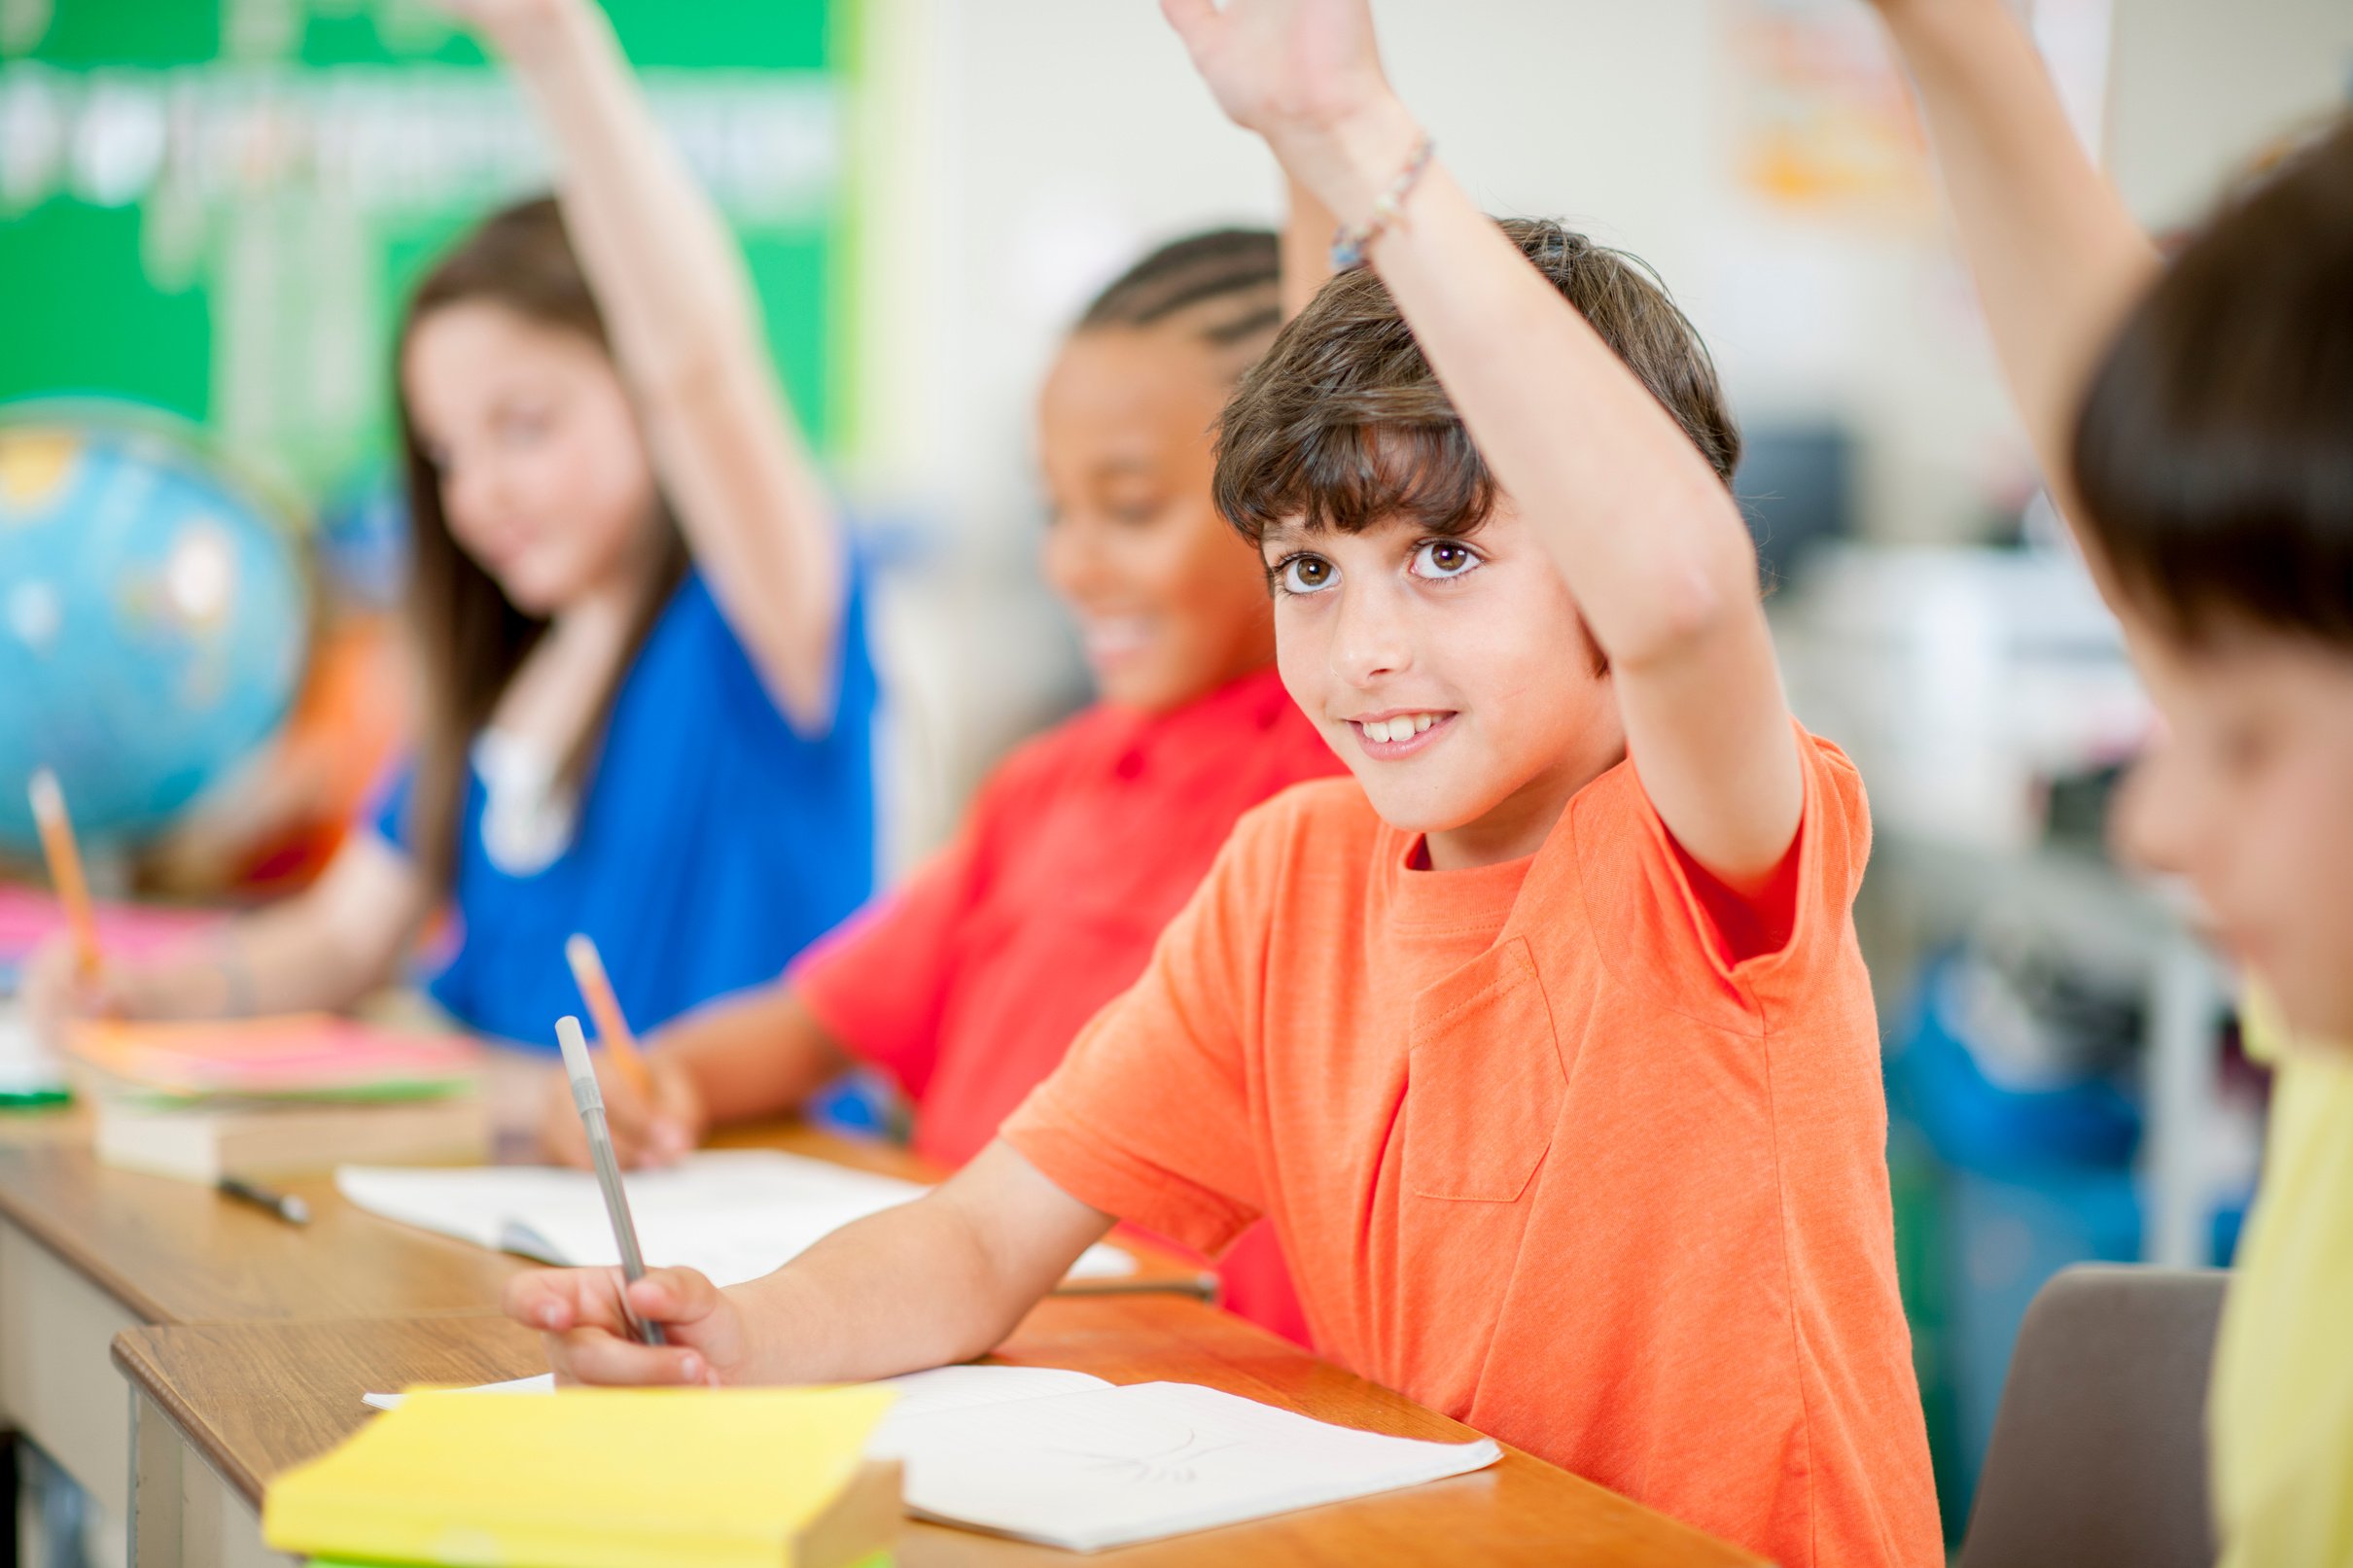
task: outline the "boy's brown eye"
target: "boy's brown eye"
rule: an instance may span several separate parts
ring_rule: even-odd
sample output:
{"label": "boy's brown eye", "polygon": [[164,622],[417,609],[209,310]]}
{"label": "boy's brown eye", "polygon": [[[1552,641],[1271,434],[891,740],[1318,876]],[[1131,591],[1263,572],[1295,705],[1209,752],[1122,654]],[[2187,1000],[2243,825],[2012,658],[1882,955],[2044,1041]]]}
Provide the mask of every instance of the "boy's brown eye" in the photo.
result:
{"label": "boy's brown eye", "polygon": [[1435,580],[1444,580],[1461,576],[1477,566],[1480,558],[1471,548],[1457,541],[1441,539],[1425,541],[1417,548],[1412,569],[1416,575]]}
{"label": "boy's brown eye", "polygon": [[1272,582],[1278,591],[1294,595],[1315,593],[1326,586],[1334,577],[1335,570],[1328,561],[1317,556],[1301,554],[1289,557],[1278,563],[1271,571]]}

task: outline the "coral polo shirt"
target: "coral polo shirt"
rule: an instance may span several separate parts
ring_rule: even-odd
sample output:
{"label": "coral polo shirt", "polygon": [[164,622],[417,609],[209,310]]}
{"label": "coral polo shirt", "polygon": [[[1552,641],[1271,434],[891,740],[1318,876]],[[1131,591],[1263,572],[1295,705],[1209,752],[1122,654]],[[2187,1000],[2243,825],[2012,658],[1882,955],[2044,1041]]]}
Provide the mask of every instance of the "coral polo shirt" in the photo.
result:
{"label": "coral polo shirt", "polygon": [[1773,951],[1740,958],[1629,763],[1586,785],[1531,860],[1462,872],[1413,870],[1419,841],[1382,822],[1352,781],[1306,784],[1248,816],[1138,985],[1093,1023],[1060,1068],[1003,1127],[1005,1139],[1076,1199],[1212,1251],[1263,1214],[1275,1222],[1319,1351],[1472,1425],[1784,1564],[1943,1563],[1942,1539],[1893,1253],[1878,1037],[1871,994],[1848,911],[1868,854],[1868,817],[1859,779],[1842,752],[1799,732],[1808,798],[1792,867],[1790,934]]}
{"label": "coral polo shirt", "polygon": [[[1160,931],[1191,896],[1241,815],[1296,783],[1335,774],[1342,766],[1268,668],[1165,714],[1142,714],[1099,704],[1019,748],[982,785],[955,841],[894,892],[804,955],[787,977],[815,1016],[846,1050],[887,1071],[915,1102],[914,1148],[945,1166],[962,1166],[994,1137],[1001,1121],[1057,1065],[1090,1018],[1141,975]],[[1300,1340],[1305,1328],[1273,1237],[1257,1234],[1221,1264],[1227,1306]]]}

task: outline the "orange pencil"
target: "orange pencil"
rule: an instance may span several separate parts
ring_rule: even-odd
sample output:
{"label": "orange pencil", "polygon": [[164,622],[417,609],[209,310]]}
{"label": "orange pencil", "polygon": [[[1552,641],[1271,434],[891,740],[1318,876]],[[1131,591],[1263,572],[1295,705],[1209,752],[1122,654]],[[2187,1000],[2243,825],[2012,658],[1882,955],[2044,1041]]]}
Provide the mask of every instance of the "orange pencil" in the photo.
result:
{"label": "orange pencil", "polygon": [[620,1008],[597,949],[586,933],[575,933],[566,942],[566,955],[577,985],[595,1023],[600,1042],[612,1051],[615,1060],[641,1098],[650,1101],[653,1090],[650,1072]]}
{"label": "orange pencil", "polygon": [[34,773],[29,784],[29,797],[47,863],[57,893],[64,906],[75,947],[78,976],[86,983],[96,980],[101,960],[95,915],[60,785],[52,770],[43,767]]}

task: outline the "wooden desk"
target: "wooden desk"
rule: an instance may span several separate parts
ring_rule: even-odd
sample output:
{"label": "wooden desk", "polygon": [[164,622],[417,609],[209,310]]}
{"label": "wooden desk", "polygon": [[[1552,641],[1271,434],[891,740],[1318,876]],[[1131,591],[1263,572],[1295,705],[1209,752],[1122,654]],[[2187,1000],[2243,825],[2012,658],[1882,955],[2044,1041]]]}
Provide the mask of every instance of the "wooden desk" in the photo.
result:
{"label": "wooden desk", "polygon": [[[259,1547],[258,1503],[268,1478],[335,1445],[367,1419],[360,1394],[414,1382],[480,1383],[544,1370],[537,1339],[506,1320],[445,1318],[405,1323],[268,1323],[133,1329],[116,1341],[114,1356],[131,1384],[138,1463],[132,1568],[253,1568],[289,1562]],[[1043,1568],[1109,1558],[1125,1568],[1208,1564],[1548,1564],[1589,1562],[1680,1568],[1727,1568],[1759,1560],[1523,1453],[1510,1449],[1498,1467],[1433,1485],[1086,1557],[911,1521],[902,1526],[896,1556],[903,1568]],[[1001,1350],[1000,1360],[1081,1370],[1119,1382],[1170,1379],[1204,1383],[1328,1420],[1413,1437],[1461,1441],[1469,1430],[1325,1363],[1230,1315],[1176,1296],[1048,1300]]]}
{"label": "wooden desk", "polygon": [[[18,1136],[0,1129],[0,1416],[38,1445],[118,1519],[128,1516],[131,1437],[123,1394],[108,1358],[114,1336],[143,1324],[428,1317],[494,1312],[503,1282],[525,1263],[361,1212],[340,1199],[329,1174],[278,1183],[309,1202],[314,1221],[297,1229],[196,1184],[111,1168],[95,1162],[70,1116],[24,1123]],[[774,1147],[921,1181],[937,1174],[903,1151],[847,1140],[795,1123],[738,1131],[723,1141],[732,1145]],[[1214,1284],[1190,1261],[1134,1246],[1141,1272],[1116,1281],[1083,1282],[1080,1289],[1206,1291]]]}
{"label": "wooden desk", "polygon": [[0,1149],[0,1411],[120,1519],[128,1514],[130,1450],[127,1410],[108,1356],[114,1335],[142,1323],[475,1314],[494,1309],[503,1281],[519,1263],[359,1212],[340,1201],[328,1178],[287,1183],[312,1202],[314,1223],[297,1229],[199,1185],[104,1167],[82,1145],[62,1143]]}

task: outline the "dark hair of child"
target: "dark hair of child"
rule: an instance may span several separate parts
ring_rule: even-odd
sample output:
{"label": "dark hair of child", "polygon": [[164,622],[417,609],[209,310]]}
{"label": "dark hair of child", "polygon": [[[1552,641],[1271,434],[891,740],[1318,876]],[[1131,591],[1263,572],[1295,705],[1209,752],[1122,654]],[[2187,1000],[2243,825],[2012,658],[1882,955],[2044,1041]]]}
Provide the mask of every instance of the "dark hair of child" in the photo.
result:
{"label": "dark hair of child", "polygon": [[[1495,482],[1387,288],[1370,269],[1353,269],[1329,280],[1243,380],[1220,421],[1214,496],[1223,516],[1254,543],[1278,523],[1299,518],[1308,530],[1360,531],[1395,516],[1408,517],[1422,532],[1447,538],[1469,534],[1487,519],[1495,497]],[[1738,462],[1740,440],[1708,353],[1688,320],[1645,264],[1550,221],[1507,220],[1500,226],[1535,268],[1575,307],[1674,418],[1727,484]]]}
{"label": "dark hair of child", "polygon": [[2246,188],[2187,246],[2127,319],[2090,387],[2074,437],[2073,463],[2083,516],[2077,518],[2120,590],[2164,632],[2192,645],[2231,628],[2314,639],[2353,652],[2353,119]]}
{"label": "dark hair of child", "polygon": [[1215,348],[1253,346],[1281,325],[1279,239],[1271,230],[1250,228],[1225,228],[1191,235],[1160,246],[1104,288],[1075,324],[1078,332],[1109,329],[1144,330],[1181,319]]}

